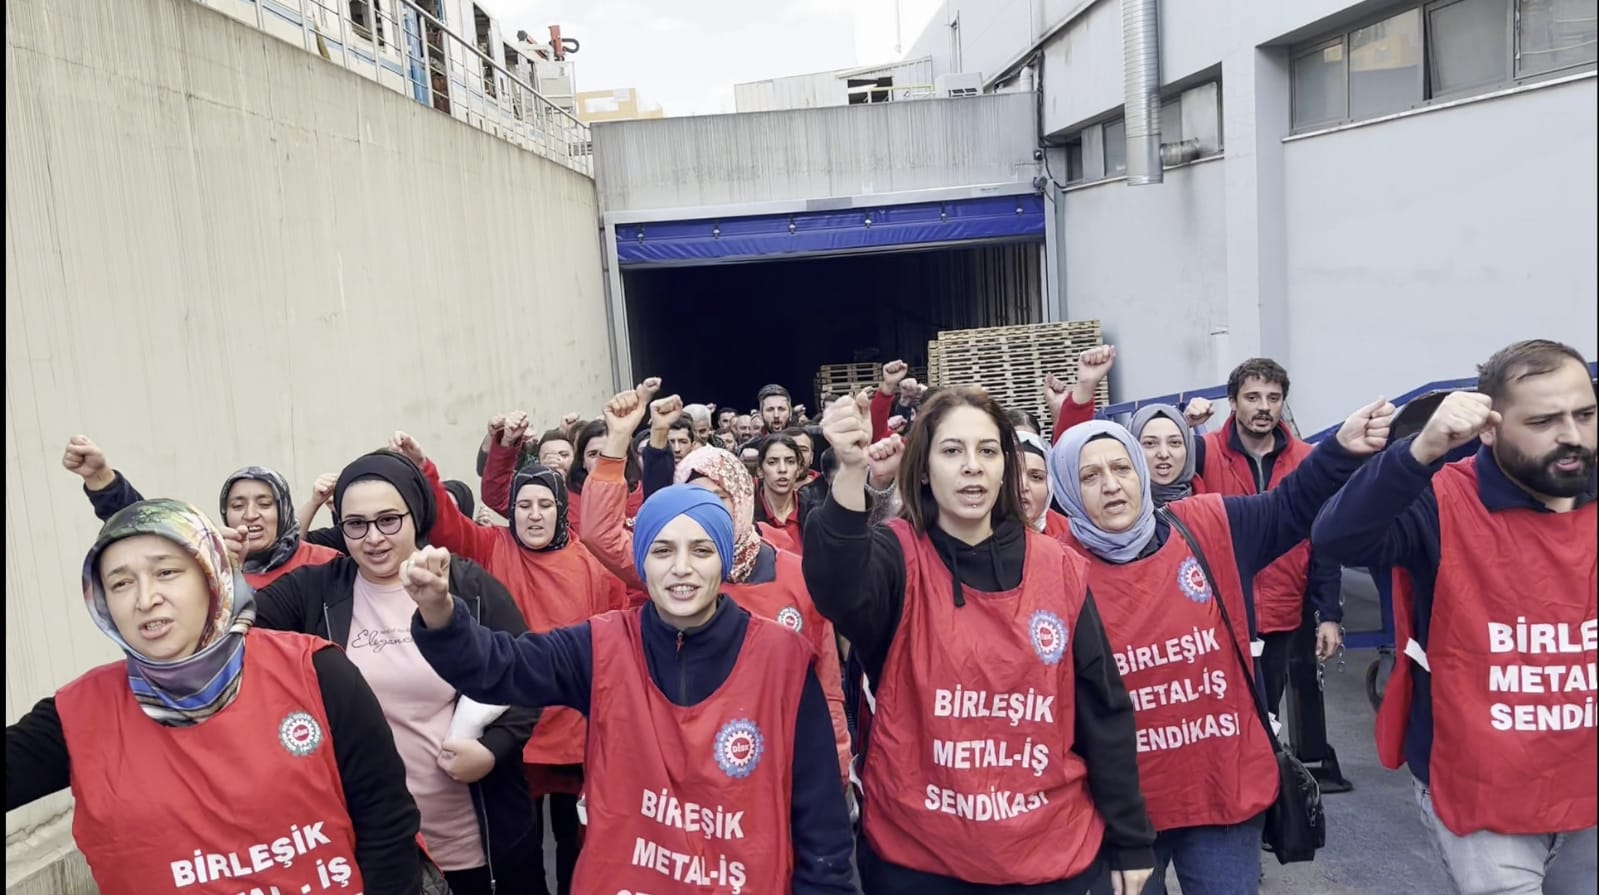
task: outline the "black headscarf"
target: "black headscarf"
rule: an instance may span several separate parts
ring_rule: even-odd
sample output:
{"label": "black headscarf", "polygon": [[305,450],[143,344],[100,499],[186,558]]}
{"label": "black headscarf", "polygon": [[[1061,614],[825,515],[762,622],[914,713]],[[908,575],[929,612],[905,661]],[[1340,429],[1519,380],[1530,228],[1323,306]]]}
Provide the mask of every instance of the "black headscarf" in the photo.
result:
{"label": "black headscarf", "polygon": [[447,480],[442,483],[444,487],[454,498],[460,513],[468,518],[473,518],[475,511],[475,502],[470,487],[464,482],[457,480]]}
{"label": "black headscarf", "polygon": [[[570,534],[568,518],[568,496],[566,488],[559,474],[548,468],[533,462],[516,473],[511,487],[510,528],[519,545],[535,552],[549,552],[559,550],[567,546]],[[533,548],[522,542],[515,520],[515,503],[520,492],[526,485],[538,485],[548,488],[555,498],[557,515],[553,537],[545,547]]]}
{"label": "black headscarf", "polygon": [[339,475],[333,494],[333,516],[336,524],[341,520],[342,497],[349,486],[359,481],[380,480],[391,484],[398,492],[412,517],[418,546],[425,545],[427,536],[436,519],[436,506],[430,485],[424,473],[408,458],[403,455],[383,448],[362,456],[348,464]]}
{"label": "black headscarf", "polygon": [[242,480],[260,481],[270,488],[274,496],[278,518],[273,545],[266,550],[247,556],[241,565],[246,574],[265,573],[281,566],[294,556],[301,542],[301,534],[286,480],[277,471],[261,466],[247,466],[232,473],[223,484],[220,497],[220,519],[226,520],[232,486]]}

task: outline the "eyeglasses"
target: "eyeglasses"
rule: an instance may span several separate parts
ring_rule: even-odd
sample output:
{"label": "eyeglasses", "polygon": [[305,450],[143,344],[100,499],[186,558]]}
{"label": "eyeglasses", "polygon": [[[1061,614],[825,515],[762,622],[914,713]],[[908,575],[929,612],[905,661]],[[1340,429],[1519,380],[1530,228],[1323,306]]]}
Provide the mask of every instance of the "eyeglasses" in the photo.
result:
{"label": "eyeglasses", "polygon": [[409,513],[381,515],[372,520],[360,519],[347,519],[340,522],[340,527],[344,536],[351,540],[359,540],[365,538],[368,533],[370,527],[375,526],[380,533],[386,535],[394,535],[400,531],[404,519]]}

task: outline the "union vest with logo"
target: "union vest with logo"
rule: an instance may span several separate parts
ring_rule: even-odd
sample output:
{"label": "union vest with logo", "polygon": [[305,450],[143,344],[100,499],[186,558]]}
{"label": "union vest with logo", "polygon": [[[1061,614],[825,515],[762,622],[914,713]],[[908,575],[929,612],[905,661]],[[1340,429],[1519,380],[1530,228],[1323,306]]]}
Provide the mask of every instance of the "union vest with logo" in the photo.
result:
{"label": "union vest with logo", "polygon": [[[1308,577],[1310,545],[1306,539],[1256,574],[1253,584],[1256,628],[1261,634],[1296,630],[1300,626]],[[1251,459],[1233,449],[1230,438],[1236,424],[1230,416],[1222,429],[1204,435],[1207,453],[1205,488],[1210,493],[1234,496],[1250,496],[1258,493]],[[1275,488],[1313,452],[1313,446],[1293,436],[1285,425],[1279,425],[1277,433],[1286,440],[1286,445],[1275,461],[1267,490]]]}
{"label": "union vest with logo", "polygon": [[252,629],[247,635],[240,688],[233,702],[203,722],[189,727],[163,727],[143,713],[130,690],[125,661],[93,669],[57,693],[56,704],[71,761],[71,789],[76,802],[72,832],[103,895],[147,895],[172,891],[191,895],[235,895],[242,891],[363,891],[362,877],[355,861],[355,835],[347,809],[312,654],[333,644],[307,635]]}
{"label": "union vest with logo", "polygon": [[[1475,457],[1444,466],[1432,479],[1440,526],[1439,564],[1425,658],[1431,672],[1433,735],[1428,773],[1434,809],[1446,828],[1460,836],[1483,830],[1510,835],[1545,835],[1591,828],[1599,814],[1599,742],[1595,730],[1594,680],[1599,620],[1599,567],[1595,549],[1599,506],[1593,503],[1560,515],[1522,507],[1489,512],[1479,496]],[[1404,730],[1412,693],[1410,659],[1401,657],[1385,691],[1377,722],[1378,753],[1386,766],[1396,769],[1403,761]],[[1414,630],[1411,601],[1398,591],[1394,603],[1397,644],[1404,649]]]}
{"label": "union vest with logo", "polygon": [[671,704],[649,675],[642,644],[639,613],[646,609],[607,613],[591,620],[594,662],[586,764],[587,837],[575,871],[574,892],[716,893],[721,895],[788,891],[794,866],[790,822],[794,727],[804,680],[813,660],[809,645],[786,629],[752,615],[730,676],[710,697],[691,707]]}
{"label": "union vest with logo", "polygon": [[964,587],[964,607],[954,605],[952,576],[926,536],[917,536],[903,518],[889,522],[905,555],[906,584],[900,625],[887,654],[879,683],[863,775],[863,831],[875,852],[886,861],[911,869],[979,884],[1034,884],[1065,880],[1089,868],[1100,849],[1104,828],[1087,788],[1085,764],[1074,751],[1074,665],[1069,646],[1086,594],[1086,564],[1054,540],[1027,530],[1022,585],[1004,593],[985,593]]}
{"label": "union vest with logo", "polygon": [[[1212,590],[1186,541],[1174,532],[1155,554],[1129,563],[1107,563],[1087,553],[1089,584],[1122,678],[1133,701],[1138,732],[1139,776],[1150,818],[1157,830],[1239,823],[1256,816],[1273,802],[1280,786],[1275,756],[1253,706],[1251,673],[1243,668],[1232,643],[1249,656],[1248,630],[1227,631]],[[1245,609],[1225,507],[1220,495],[1204,495],[1168,503],[1167,508],[1187,525],[1203,551],[1236,625],[1242,627]]]}
{"label": "union vest with logo", "polygon": [[804,582],[802,564],[799,555],[779,548],[776,552],[775,571],[773,580],[757,584],[730,582],[724,585],[726,594],[753,615],[779,624],[798,633],[812,648],[816,655],[816,671],[826,698],[834,729],[836,747],[839,755],[841,778],[847,781],[851,758],[849,729],[844,711],[842,676],[834,627],[816,609]]}

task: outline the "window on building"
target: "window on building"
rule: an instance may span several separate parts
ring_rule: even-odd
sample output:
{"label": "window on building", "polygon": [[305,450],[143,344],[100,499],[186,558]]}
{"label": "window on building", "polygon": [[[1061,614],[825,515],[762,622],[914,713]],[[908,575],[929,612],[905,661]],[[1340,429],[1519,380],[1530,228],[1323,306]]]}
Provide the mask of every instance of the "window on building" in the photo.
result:
{"label": "window on building", "polygon": [[1161,143],[1177,143],[1183,139],[1182,114],[1182,97],[1173,97],[1162,102],[1160,118],[1161,132]]}
{"label": "window on building", "polygon": [[1078,136],[1068,139],[1064,145],[1064,152],[1066,164],[1066,183],[1072,183],[1082,182],[1085,178],[1084,155],[1082,137]]}
{"label": "window on building", "polygon": [[1293,51],[1291,69],[1292,125],[1299,131],[1392,114],[1438,99],[1453,99],[1596,65],[1599,60],[1599,0],[1432,0],[1400,7],[1356,27],[1312,41]]}
{"label": "window on building", "polygon": [[[1198,144],[1198,159],[1222,153],[1220,82],[1212,80],[1180,90],[1170,90],[1162,101],[1160,111],[1161,143],[1165,145],[1191,141]],[[1124,176],[1128,173],[1125,118],[1115,117],[1085,127],[1067,137],[1063,143],[1066,157],[1066,184],[1081,183]]]}
{"label": "window on building", "polygon": [[1509,13],[1506,0],[1455,0],[1428,8],[1428,33],[1430,60],[1429,87],[1434,97],[1455,95],[1491,87],[1506,81],[1510,67],[1510,36]]}
{"label": "window on building", "polygon": [[1534,76],[1595,63],[1599,58],[1599,0],[1520,0],[1517,19],[1516,48],[1516,73],[1518,77]]}
{"label": "window on building", "polygon": [[1293,123],[1296,128],[1341,121],[1347,116],[1347,78],[1345,62],[1346,58],[1343,41],[1339,40],[1314,48],[1296,57],[1293,61],[1291,73],[1292,89]]}
{"label": "window on building", "polygon": [[1125,121],[1119,118],[1104,124],[1103,129],[1105,177],[1125,176],[1127,171],[1127,150]]}
{"label": "window on building", "polygon": [[1373,117],[1412,108],[1423,100],[1421,14],[1419,9],[1409,9],[1349,33],[1348,69],[1349,77],[1348,113],[1351,118]]}
{"label": "window on building", "polygon": [[386,45],[386,36],[380,0],[349,0],[349,15],[353,30],[360,37],[366,40],[373,40],[375,31],[377,41],[380,47]]}

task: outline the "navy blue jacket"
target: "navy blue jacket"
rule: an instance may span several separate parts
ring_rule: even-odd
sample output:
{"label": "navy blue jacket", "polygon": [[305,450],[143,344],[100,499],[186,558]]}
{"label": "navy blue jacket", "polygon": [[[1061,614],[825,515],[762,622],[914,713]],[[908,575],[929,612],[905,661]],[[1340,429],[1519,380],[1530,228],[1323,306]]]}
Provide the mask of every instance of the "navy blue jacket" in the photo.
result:
{"label": "navy blue jacket", "polygon": [[[1340,564],[1330,558],[1319,555],[1313,545],[1310,555],[1307,575],[1305,596],[1321,622],[1343,622],[1343,610],[1341,599],[1342,577]],[[1288,445],[1287,441],[1279,431],[1275,436],[1274,447],[1255,464],[1257,494],[1264,489],[1263,485],[1270,482],[1276,462]],[[1196,434],[1193,440],[1195,453],[1195,470],[1199,477],[1204,478],[1207,456],[1206,441]],[[1229,422],[1229,443],[1234,451],[1245,457],[1253,457],[1241,442],[1236,423]]]}
{"label": "navy blue jacket", "polygon": [[[1410,452],[1411,438],[1392,443],[1378,458],[1351,478],[1343,490],[1326,505],[1314,526],[1312,537],[1316,547],[1346,565],[1403,568],[1411,578],[1413,640],[1426,649],[1440,555],[1440,526],[1437,501],[1430,479],[1450,458],[1424,466]],[[1404,758],[1413,775],[1424,783],[1429,782],[1429,762],[1434,733],[1429,672],[1412,662],[1413,696],[1406,724]],[[1550,513],[1543,504],[1504,475],[1487,446],[1475,454],[1479,498],[1491,513],[1519,507]],[[1578,507],[1596,499],[1593,486],[1576,500]]]}
{"label": "navy blue jacket", "polygon": [[[593,666],[592,632],[587,622],[538,634],[512,636],[476,625],[463,602],[457,600],[450,625],[431,631],[415,616],[412,627],[414,642],[439,675],[470,697],[486,704],[559,705],[589,713]],[[851,826],[840,782],[831,720],[823,692],[813,670],[807,675],[796,718],[791,815],[794,858],[792,894],[859,893],[851,877],[852,841]],[[651,605],[639,609],[646,662],[653,682],[673,704],[690,707],[708,698],[730,676],[744,640],[749,614],[724,596],[710,622],[684,633],[664,623]]]}

